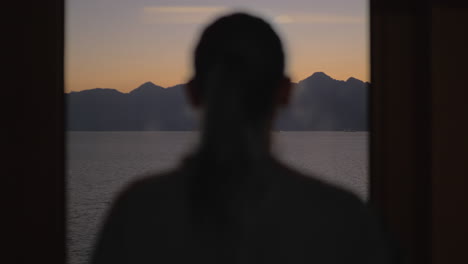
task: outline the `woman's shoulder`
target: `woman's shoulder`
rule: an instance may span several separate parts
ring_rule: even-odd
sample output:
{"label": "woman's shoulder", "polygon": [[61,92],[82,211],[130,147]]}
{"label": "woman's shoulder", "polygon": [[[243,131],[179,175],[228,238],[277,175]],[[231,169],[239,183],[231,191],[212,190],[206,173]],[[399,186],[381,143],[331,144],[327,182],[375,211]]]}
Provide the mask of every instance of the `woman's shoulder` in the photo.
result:
{"label": "woman's shoulder", "polygon": [[142,176],[131,182],[121,191],[120,196],[126,197],[129,199],[149,199],[153,200],[156,198],[164,198],[165,195],[179,193],[178,189],[185,184],[183,182],[184,171],[180,168],[174,168],[169,170],[158,172],[153,173]]}
{"label": "woman's shoulder", "polygon": [[277,187],[277,191],[282,192],[284,198],[287,192],[287,196],[306,201],[318,201],[322,203],[331,203],[329,204],[338,203],[356,204],[358,205],[363,203],[357,195],[342,187],[331,183],[325,182],[315,175],[301,172],[293,168],[278,162],[277,161],[272,170],[275,179],[274,183]]}

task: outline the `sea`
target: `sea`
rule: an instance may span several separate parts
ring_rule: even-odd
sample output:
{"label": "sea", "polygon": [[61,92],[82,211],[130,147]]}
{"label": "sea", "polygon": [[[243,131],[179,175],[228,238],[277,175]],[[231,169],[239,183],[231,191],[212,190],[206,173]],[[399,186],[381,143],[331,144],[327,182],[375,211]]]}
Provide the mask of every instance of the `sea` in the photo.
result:
{"label": "sea", "polygon": [[[81,264],[88,263],[101,224],[114,198],[126,184],[140,177],[176,167],[184,156],[196,147],[199,136],[198,132],[161,132],[67,132],[67,252],[69,264]],[[368,195],[368,132],[273,132],[272,141],[272,151],[278,158],[297,170],[353,192],[365,201]]]}

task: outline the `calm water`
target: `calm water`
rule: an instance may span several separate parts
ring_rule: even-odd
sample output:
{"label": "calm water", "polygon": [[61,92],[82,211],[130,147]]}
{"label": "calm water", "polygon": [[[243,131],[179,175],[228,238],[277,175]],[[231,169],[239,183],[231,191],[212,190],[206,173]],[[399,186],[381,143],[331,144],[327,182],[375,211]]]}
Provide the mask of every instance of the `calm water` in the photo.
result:
{"label": "calm water", "polygon": [[[130,181],[147,173],[160,171],[176,166],[181,157],[195,146],[198,134],[194,132],[69,132],[67,145],[68,171],[68,219],[67,223],[69,259],[71,264],[86,263],[102,220],[112,200],[122,187]],[[364,200],[367,196],[367,175],[368,167],[367,146],[368,138],[366,132],[283,132],[274,134],[274,142],[273,149],[277,156],[297,169],[346,188],[357,194]]]}

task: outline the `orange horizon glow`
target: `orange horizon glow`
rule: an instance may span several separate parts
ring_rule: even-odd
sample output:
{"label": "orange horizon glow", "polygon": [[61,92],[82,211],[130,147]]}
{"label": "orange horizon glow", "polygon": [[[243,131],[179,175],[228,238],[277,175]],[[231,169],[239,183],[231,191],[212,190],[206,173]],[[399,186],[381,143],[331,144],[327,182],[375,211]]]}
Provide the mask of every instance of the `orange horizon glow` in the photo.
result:
{"label": "orange horizon glow", "polygon": [[[107,88],[119,90],[120,92],[127,93],[135,89],[146,82],[151,82],[164,88],[168,88],[177,85],[186,83],[189,79],[189,77],[183,78],[178,75],[174,74],[174,76],[164,76],[164,78],[157,78],[155,73],[152,78],[150,73],[147,77],[142,77],[138,79],[122,78],[122,75],[112,78],[81,79],[73,81],[67,79],[65,86],[66,86],[65,92],[68,93],[73,91],[74,92],[98,88]],[[367,77],[368,73],[366,72],[359,74],[352,74],[350,70],[345,70],[340,74],[333,74],[326,70],[328,67],[322,67],[315,70],[309,71],[305,69],[295,72],[295,74],[289,74],[292,82],[296,83],[307,78],[316,72],[324,72],[332,78],[338,80],[347,80],[350,76],[365,82],[370,82]],[[69,89],[69,87],[81,87],[77,89]]]}

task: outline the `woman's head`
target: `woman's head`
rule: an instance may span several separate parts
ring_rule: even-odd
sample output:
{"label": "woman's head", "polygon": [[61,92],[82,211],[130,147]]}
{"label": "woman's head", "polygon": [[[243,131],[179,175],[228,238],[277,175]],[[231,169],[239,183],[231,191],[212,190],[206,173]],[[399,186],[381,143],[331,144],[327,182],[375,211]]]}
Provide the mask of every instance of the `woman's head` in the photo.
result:
{"label": "woman's head", "polygon": [[280,40],[269,24],[258,18],[243,13],[235,13],[218,19],[204,30],[196,47],[194,57],[195,75],[186,87],[192,104],[202,110],[202,138],[197,154],[190,164],[194,167],[196,172],[190,179],[192,208],[194,217],[202,225],[206,223],[204,217],[218,219],[218,226],[229,232],[233,230],[233,226],[224,228],[238,220],[233,216],[232,201],[236,201],[240,193],[261,193],[261,178],[269,174],[264,172],[270,162],[269,141],[269,132],[275,108],[287,102],[290,86],[289,79],[284,76],[284,55]]}
{"label": "woman's head", "polygon": [[201,110],[201,137],[200,151],[208,163],[224,168],[246,167],[246,163],[254,163],[269,156],[270,139],[269,134],[276,108],[287,103],[290,89],[290,80],[284,76],[284,54],[280,39],[268,23],[261,19],[244,13],[234,13],[218,19],[204,30],[194,51],[194,76],[187,86],[188,95],[193,105]]}
{"label": "woman's head", "polygon": [[224,108],[230,108],[243,124],[263,122],[271,118],[275,108],[279,104],[285,104],[289,93],[289,79],[284,76],[284,55],[281,41],[270,25],[262,19],[243,13],[234,13],[218,19],[204,30],[196,47],[194,55],[194,69],[195,75],[189,85],[190,94],[194,105],[208,111],[222,112]]}

